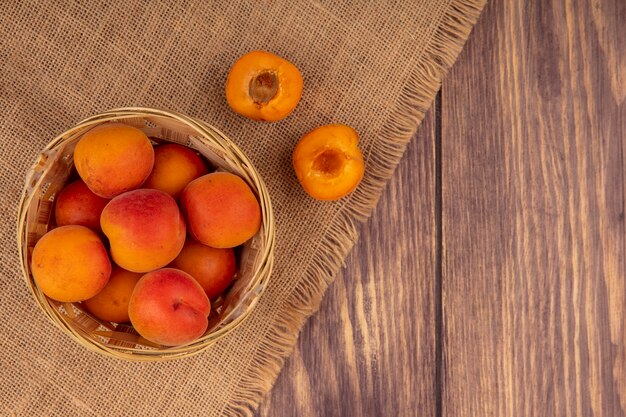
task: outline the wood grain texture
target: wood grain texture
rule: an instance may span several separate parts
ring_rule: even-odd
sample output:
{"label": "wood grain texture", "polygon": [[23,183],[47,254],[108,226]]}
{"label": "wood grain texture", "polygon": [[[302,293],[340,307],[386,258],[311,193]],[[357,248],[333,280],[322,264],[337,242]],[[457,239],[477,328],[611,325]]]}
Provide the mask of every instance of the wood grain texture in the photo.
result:
{"label": "wood grain texture", "polygon": [[626,417],[626,232],[624,223],[626,132],[626,4],[620,0],[554,1],[494,0],[489,3],[454,68],[443,83],[440,118],[431,110],[371,220],[363,227],[361,239],[346,262],[347,267],[330,289],[318,314],[306,325],[295,351],[257,415],[262,416],[560,416]]}
{"label": "wood grain texture", "polygon": [[436,385],[435,380],[435,348],[436,334],[435,317],[438,299],[436,292],[435,157],[435,111],[429,111],[369,221],[362,226],[359,240],[346,261],[346,266],[326,293],[319,312],[309,320],[302,332],[294,352],[288,360],[273,389],[257,411],[258,416],[308,416],[312,417],[369,416],[435,416]]}
{"label": "wood grain texture", "polygon": [[442,411],[443,416],[626,416],[626,313],[624,201],[624,167],[626,132],[626,2],[619,0],[593,1],[495,0],[489,3],[458,61],[444,83],[442,97],[442,250],[443,336]]}

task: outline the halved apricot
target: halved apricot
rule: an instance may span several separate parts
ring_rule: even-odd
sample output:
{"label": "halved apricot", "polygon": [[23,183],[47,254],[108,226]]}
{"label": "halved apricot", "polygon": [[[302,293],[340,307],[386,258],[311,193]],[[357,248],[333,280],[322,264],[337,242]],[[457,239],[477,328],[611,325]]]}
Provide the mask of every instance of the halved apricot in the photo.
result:
{"label": "halved apricot", "polygon": [[318,128],[303,136],[295,147],[293,154],[293,165],[297,177],[306,192],[313,197],[320,200],[337,200],[353,191],[358,185],[364,175],[364,162],[358,146],[358,134],[353,128],[340,124],[330,124]]}
{"label": "halved apricot", "polygon": [[303,81],[299,70],[290,62],[274,54],[264,51],[252,51],[239,58],[232,67],[228,75],[226,83],[226,98],[233,111],[254,120],[269,121],[277,121],[283,119],[293,111],[301,98]]}

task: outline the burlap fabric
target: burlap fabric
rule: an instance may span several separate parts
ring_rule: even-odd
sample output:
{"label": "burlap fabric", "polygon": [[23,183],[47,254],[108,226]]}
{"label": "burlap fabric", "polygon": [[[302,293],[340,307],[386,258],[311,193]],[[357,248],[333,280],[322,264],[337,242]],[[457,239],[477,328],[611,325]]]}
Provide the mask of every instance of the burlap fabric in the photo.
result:
{"label": "burlap fabric", "polygon": [[[273,383],[307,316],[315,311],[324,292],[356,238],[356,224],[369,213],[439,87],[442,76],[455,59],[483,5],[483,0],[355,1],[347,3],[338,1],[162,1],[8,0],[0,8],[0,184],[2,188],[0,234],[2,253],[0,288],[0,414],[71,416],[249,415]],[[46,320],[23,283],[16,246],[16,212],[25,174],[46,142],[84,118],[104,110],[125,106],[157,107],[182,112],[210,122],[235,140],[254,162],[267,183],[273,200],[277,227],[276,263],[270,284],[255,312],[243,325],[208,351],[187,359],[158,363],[136,363],[116,360],[87,351]],[[315,127],[331,122],[350,124],[360,133],[367,175],[356,193],[336,203],[319,203],[304,195],[291,169],[290,154],[299,137]],[[252,49],[266,49],[289,59],[303,72],[305,94],[292,116],[273,124],[254,122],[235,115],[226,105],[224,85],[228,70],[237,57]]]}

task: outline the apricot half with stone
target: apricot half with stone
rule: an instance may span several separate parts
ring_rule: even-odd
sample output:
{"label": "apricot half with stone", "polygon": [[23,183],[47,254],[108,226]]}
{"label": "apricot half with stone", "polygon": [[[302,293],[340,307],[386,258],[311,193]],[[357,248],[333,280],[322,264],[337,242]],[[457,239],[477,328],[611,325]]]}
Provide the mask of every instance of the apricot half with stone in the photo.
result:
{"label": "apricot half with stone", "polygon": [[283,119],[293,111],[301,98],[303,81],[299,70],[290,62],[269,52],[261,51],[253,51],[244,55],[233,64],[226,81],[226,97],[230,107],[237,113],[254,120],[269,121],[275,121]]}
{"label": "apricot half with stone", "polygon": [[358,185],[364,175],[364,162],[358,146],[358,135],[354,129],[348,126],[340,124],[330,124],[318,128],[303,136],[296,146],[293,153],[293,165],[297,177],[306,192],[311,196],[320,200],[337,200],[353,191]]}

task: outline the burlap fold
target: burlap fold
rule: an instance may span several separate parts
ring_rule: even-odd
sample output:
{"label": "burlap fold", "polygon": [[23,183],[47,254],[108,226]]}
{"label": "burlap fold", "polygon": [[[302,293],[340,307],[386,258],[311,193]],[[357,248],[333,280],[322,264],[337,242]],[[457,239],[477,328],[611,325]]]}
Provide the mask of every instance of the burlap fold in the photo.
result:
{"label": "burlap fold", "polygon": [[[4,197],[1,201],[0,355],[0,415],[39,416],[249,415],[273,383],[306,318],[316,310],[322,296],[356,238],[356,227],[369,213],[439,87],[443,75],[456,58],[485,0],[356,1],[191,1],[128,1],[10,0],[0,7],[0,182]],[[191,358],[161,363],[134,363],[102,357],[76,344],[44,318],[22,281],[16,243],[16,214],[24,176],[40,150],[48,141],[83,118],[108,109],[125,106],[146,106],[179,111],[210,122],[235,140],[254,162],[267,183],[273,200],[277,229],[276,263],[270,284],[254,314],[234,332],[206,352]],[[292,172],[290,154],[299,137],[313,128],[331,122],[350,124],[360,133],[367,174],[356,192],[337,203],[317,202],[305,195]],[[304,76],[304,95],[291,117],[276,123],[259,123],[237,116],[228,108],[223,92],[227,71],[238,56],[253,49],[266,49],[291,60]]]}

